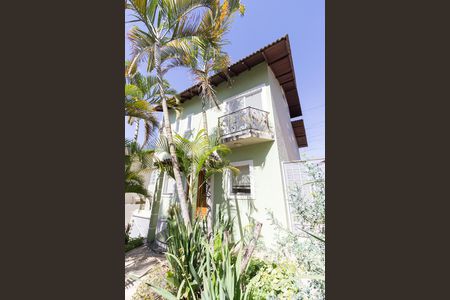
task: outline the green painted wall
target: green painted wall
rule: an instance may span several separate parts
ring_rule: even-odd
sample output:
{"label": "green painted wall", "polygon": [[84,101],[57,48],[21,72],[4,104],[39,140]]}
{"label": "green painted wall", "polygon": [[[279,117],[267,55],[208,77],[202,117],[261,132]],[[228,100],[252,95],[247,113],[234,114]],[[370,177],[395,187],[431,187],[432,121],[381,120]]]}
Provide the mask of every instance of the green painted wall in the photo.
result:
{"label": "green painted wall", "polygon": [[[269,224],[267,212],[272,211],[277,219],[282,224],[287,224],[286,204],[285,204],[279,148],[279,140],[234,148],[231,154],[226,158],[233,162],[253,160],[253,178],[255,194],[255,199],[249,200],[237,200],[244,228],[249,222],[249,216],[263,223],[262,234],[265,241],[270,244],[274,237],[275,231]],[[221,102],[229,98],[257,87],[262,87],[263,103],[263,108],[269,112],[270,123],[275,124],[273,115],[272,94],[271,89],[276,87],[271,86],[267,65],[263,63],[233,78],[234,82],[231,88],[224,82],[216,88],[218,98]],[[183,133],[187,115],[192,114],[192,124],[191,128],[195,131],[201,128],[201,102],[199,97],[194,97],[183,104],[184,109],[180,119],[180,128],[179,132]],[[225,204],[225,209],[234,217],[236,210],[236,201],[225,197],[223,176],[216,174],[214,178],[214,200],[218,208],[221,203]],[[210,133],[217,125],[217,120],[224,112],[214,108],[207,110]],[[175,131],[175,114],[171,113],[172,127]],[[236,221],[235,233],[238,237],[239,229]]]}
{"label": "green painted wall", "polygon": [[[263,63],[256,66],[249,71],[245,72],[237,77],[232,78],[233,82],[231,86],[230,86],[225,82],[216,87],[216,94],[220,103],[229,98],[261,85],[268,85],[269,80],[266,63]],[[194,118],[193,125],[196,130],[201,126],[201,100],[197,95],[183,103],[183,111],[180,117],[181,120],[185,119],[188,114],[195,114]],[[217,127],[217,118],[224,113],[214,107],[212,107],[207,110],[208,118],[208,124],[210,131],[215,127]],[[175,129],[175,113],[170,113],[170,121]]]}

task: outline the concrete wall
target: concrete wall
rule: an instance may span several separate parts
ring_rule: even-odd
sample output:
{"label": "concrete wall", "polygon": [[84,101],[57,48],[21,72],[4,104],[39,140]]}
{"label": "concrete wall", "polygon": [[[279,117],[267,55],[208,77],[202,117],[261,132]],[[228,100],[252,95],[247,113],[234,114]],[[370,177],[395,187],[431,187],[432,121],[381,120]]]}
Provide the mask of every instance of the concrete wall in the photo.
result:
{"label": "concrete wall", "polygon": [[[143,200],[142,197],[137,194],[133,193],[126,193],[125,196],[125,226],[131,221],[133,212],[134,212],[140,209],[147,210],[149,210],[150,205],[149,201],[151,200],[149,199],[144,199],[145,203],[146,204],[141,204],[139,203]],[[144,180],[144,186],[149,186],[150,177],[152,172],[150,171],[146,171],[148,172],[142,172],[142,175],[141,175]]]}
{"label": "concrete wall", "polygon": [[140,207],[140,205],[138,204],[125,204],[125,226],[126,226],[130,223],[132,215],[134,211],[139,209]]}

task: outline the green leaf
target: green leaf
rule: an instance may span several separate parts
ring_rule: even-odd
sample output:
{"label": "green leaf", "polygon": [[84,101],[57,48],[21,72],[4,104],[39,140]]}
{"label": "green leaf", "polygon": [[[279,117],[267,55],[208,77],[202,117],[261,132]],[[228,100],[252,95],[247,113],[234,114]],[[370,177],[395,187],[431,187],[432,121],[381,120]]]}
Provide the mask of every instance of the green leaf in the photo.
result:
{"label": "green leaf", "polygon": [[179,287],[177,295],[177,299],[180,299],[182,294],[183,288],[186,282],[186,281],[187,280],[183,279]]}
{"label": "green leaf", "polygon": [[177,300],[179,299],[168,291],[162,288],[158,287],[152,285],[147,283],[151,288],[151,289],[164,298],[168,300]]}

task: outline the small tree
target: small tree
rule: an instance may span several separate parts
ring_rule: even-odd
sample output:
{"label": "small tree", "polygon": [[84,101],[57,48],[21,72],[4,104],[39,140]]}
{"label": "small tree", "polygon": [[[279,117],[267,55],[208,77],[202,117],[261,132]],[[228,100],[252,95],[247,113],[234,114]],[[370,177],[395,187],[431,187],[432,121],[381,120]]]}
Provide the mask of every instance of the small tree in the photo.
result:
{"label": "small tree", "polygon": [[[185,177],[189,190],[188,198],[191,205],[191,211],[190,215],[192,219],[195,215],[197,189],[203,185],[205,185],[207,180],[215,173],[222,173],[226,170],[230,170],[233,172],[239,172],[225,158],[231,151],[228,147],[222,144],[218,143],[218,139],[210,138],[204,134],[204,129],[201,129],[191,140],[176,134],[174,140],[177,156],[181,170]],[[166,136],[160,136],[155,149],[156,154],[155,163],[162,172],[166,172],[169,176],[173,177],[173,167],[172,162],[169,158],[169,148]],[[199,181],[200,172],[204,172],[203,181]]]}

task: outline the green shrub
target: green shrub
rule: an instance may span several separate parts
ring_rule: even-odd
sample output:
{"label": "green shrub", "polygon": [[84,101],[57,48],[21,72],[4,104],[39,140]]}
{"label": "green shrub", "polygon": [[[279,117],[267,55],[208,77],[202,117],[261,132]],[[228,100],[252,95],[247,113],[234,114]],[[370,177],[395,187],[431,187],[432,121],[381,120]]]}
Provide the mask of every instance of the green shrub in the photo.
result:
{"label": "green shrub", "polygon": [[201,299],[219,299],[240,300],[247,299],[247,295],[245,293],[245,287],[243,284],[243,272],[241,272],[242,252],[239,252],[236,258],[234,259],[229,247],[224,246],[219,249],[214,248],[213,252],[208,244],[203,244],[206,250],[206,261],[202,267],[204,268],[203,277],[203,289],[201,295]]}
{"label": "green shrub", "polygon": [[243,275],[243,277],[242,281],[244,285],[247,285],[250,281],[251,279],[255,277],[262,268],[266,266],[270,263],[258,258],[252,258],[250,261],[246,271]]}
{"label": "green shrub", "polygon": [[205,256],[205,250],[203,246],[203,241],[205,234],[205,222],[196,219],[192,226],[192,231],[189,232],[182,219],[178,205],[174,206],[169,209],[168,226],[168,237],[167,242],[168,248],[166,253],[166,257],[169,265],[169,270],[167,274],[167,279],[170,286],[177,290],[177,294],[185,299],[195,299],[199,297],[201,289],[201,281],[199,277],[198,271]]}
{"label": "green shrub", "polygon": [[277,235],[275,239],[276,247],[271,253],[274,260],[283,259],[288,257],[297,265],[302,278],[302,293],[303,297],[311,300],[320,300],[325,299],[325,174],[321,166],[311,162],[305,164],[306,170],[304,181],[302,185],[293,186],[288,190],[289,194],[290,210],[293,220],[296,225],[294,231],[288,230],[275,219],[272,212],[268,213],[276,229]]}
{"label": "green shrub", "polygon": [[126,236],[125,241],[125,252],[127,252],[142,245],[143,245],[144,240],[145,239],[141,237],[135,238],[131,238]]}
{"label": "green shrub", "polygon": [[294,264],[285,262],[281,263],[270,263],[262,266],[258,273],[251,279],[248,287],[250,299],[258,300],[275,299],[301,299],[299,294],[300,292],[300,283],[297,274],[297,270]]}
{"label": "green shrub", "polygon": [[148,283],[155,292],[167,299],[219,299],[240,300],[245,299],[245,281],[250,279],[245,277],[246,273],[241,271],[242,252],[234,253],[235,244],[231,242],[232,222],[219,215],[211,239],[207,238],[205,222],[201,220],[194,220],[191,232],[185,226],[177,206],[173,206],[169,211],[168,226],[169,238],[167,239],[168,249],[166,255],[169,268],[167,275],[167,280],[170,290],[153,283]]}

